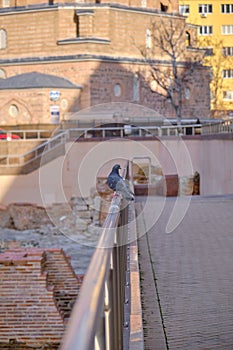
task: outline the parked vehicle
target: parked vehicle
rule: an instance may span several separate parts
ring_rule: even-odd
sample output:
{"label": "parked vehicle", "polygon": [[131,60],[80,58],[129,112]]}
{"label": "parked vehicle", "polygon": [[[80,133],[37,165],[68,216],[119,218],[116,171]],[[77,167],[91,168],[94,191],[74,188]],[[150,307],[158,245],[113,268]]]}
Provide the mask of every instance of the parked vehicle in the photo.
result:
{"label": "parked vehicle", "polygon": [[0,140],[6,140],[10,141],[11,140],[16,140],[20,139],[20,136],[19,136],[15,134],[13,134],[9,131],[7,131],[0,129]]}

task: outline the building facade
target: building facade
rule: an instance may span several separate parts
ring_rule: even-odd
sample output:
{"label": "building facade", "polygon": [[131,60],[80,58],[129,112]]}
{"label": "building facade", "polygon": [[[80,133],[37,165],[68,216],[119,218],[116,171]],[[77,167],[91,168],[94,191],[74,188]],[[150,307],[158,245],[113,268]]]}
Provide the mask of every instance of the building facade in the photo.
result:
{"label": "building facade", "polygon": [[187,17],[187,22],[198,25],[198,46],[207,49],[205,60],[205,64],[212,67],[211,94],[211,110],[212,116],[219,117],[226,117],[233,116],[233,4],[232,0],[209,0],[202,2],[195,0],[179,0],[179,12]]}
{"label": "building facade", "polygon": [[[73,114],[84,109],[101,104],[105,105],[114,102],[125,102],[146,107],[155,111],[159,115],[170,118],[176,117],[175,113],[165,91],[156,90],[152,84],[153,80],[150,71],[150,66],[142,54],[142,48],[150,49],[150,30],[151,24],[160,21],[172,21],[178,25],[185,23],[185,18],[178,13],[178,2],[163,0],[153,2],[149,0],[122,0],[115,2],[71,2],[67,3],[50,1],[41,5],[36,0],[2,0],[0,10],[0,124],[7,125],[31,123],[31,124],[50,123],[54,117],[61,121],[69,119]],[[184,118],[208,118],[210,101],[209,90],[209,82],[210,76],[208,67],[199,64],[189,77],[186,89],[188,92],[182,100],[182,110]],[[178,65],[180,70],[185,68],[185,57],[191,56],[196,47],[197,27],[187,25],[187,31],[192,38],[184,49],[184,54]],[[169,65],[169,60],[158,53],[153,56],[154,63],[164,68]],[[42,76],[47,79],[45,84],[41,83]],[[67,79],[65,87],[61,79]],[[185,35],[183,40],[185,44]]]}

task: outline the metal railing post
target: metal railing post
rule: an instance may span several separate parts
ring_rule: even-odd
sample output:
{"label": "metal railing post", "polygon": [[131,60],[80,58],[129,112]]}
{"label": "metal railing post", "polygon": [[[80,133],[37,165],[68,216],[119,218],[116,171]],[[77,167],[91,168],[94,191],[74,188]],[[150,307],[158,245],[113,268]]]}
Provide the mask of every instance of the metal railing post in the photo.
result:
{"label": "metal railing post", "polygon": [[113,284],[113,268],[111,268],[110,271],[108,281],[105,282],[105,349],[103,346],[103,349],[109,350],[113,349],[115,339],[114,330],[114,319],[113,315],[114,315],[113,305],[114,301]]}
{"label": "metal railing post", "polygon": [[106,348],[105,343],[105,316],[104,314],[100,320],[99,330],[96,333],[94,339],[93,349],[96,350],[106,350],[109,348]]}
{"label": "metal railing post", "polygon": [[115,350],[122,349],[122,341],[120,323],[121,323],[120,314],[121,316],[120,305],[121,300],[120,297],[120,283],[118,271],[119,267],[118,247],[115,245],[113,249],[113,290],[114,296],[113,300],[114,320],[114,345],[113,349]]}

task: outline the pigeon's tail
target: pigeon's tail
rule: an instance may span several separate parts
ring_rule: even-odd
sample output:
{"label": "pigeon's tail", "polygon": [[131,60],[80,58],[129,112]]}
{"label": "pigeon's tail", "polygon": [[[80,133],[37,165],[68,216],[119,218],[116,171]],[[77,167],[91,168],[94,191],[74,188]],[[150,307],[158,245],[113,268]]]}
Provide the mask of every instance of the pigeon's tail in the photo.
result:
{"label": "pigeon's tail", "polygon": [[135,198],[133,194],[131,194],[126,196],[125,195],[125,199],[130,201],[134,201]]}
{"label": "pigeon's tail", "polygon": [[130,189],[128,182],[122,179],[117,183],[116,190],[116,192],[122,195],[123,197],[124,198],[129,201],[133,201],[134,199],[134,194]]}

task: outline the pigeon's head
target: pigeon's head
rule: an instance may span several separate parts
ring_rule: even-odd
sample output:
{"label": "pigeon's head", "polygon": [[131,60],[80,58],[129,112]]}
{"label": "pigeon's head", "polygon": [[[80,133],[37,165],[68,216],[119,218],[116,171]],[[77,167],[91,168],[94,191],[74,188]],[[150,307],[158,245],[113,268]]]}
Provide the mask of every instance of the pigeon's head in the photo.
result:
{"label": "pigeon's head", "polygon": [[121,170],[121,166],[119,164],[115,164],[112,169],[112,171],[117,172],[118,174],[119,170],[120,168]]}

